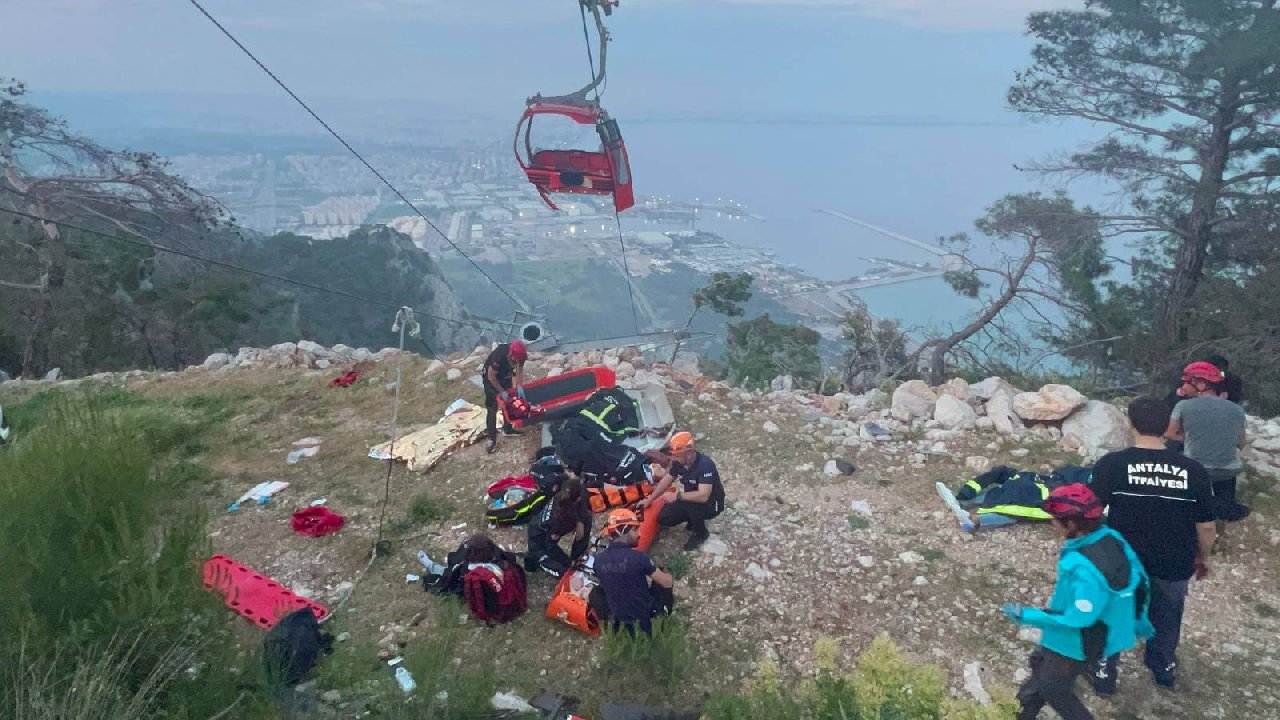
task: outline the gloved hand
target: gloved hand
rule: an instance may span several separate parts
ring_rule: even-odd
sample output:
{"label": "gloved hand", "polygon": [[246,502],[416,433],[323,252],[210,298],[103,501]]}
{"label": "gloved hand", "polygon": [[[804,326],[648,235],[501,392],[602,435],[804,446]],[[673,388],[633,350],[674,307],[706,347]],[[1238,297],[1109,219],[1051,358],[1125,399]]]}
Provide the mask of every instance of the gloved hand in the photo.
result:
{"label": "gloved hand", "polygon": [[510,395],[509,391],[505,390],[499,394],[500,399],[505,403],[510,401]]}
{"label": "gloved hand", "polygon": [[1017,623],[1021,621],[1022,606],[1014,603],[1005,603],[1000,608],[1000,612],[1011,621]]}
{"label": "gloved hand", "polygon": [[1197,555],[1194,559],[1194,576],[1197,581],[1206,579],[1210,574],[1210,569],[1206,561],[1201,557]]}
{"label": "gloved hand", "polygon": [[525,390],[523,386],[516,387],[518,397],[522,399],[526,399],[526,395]]}

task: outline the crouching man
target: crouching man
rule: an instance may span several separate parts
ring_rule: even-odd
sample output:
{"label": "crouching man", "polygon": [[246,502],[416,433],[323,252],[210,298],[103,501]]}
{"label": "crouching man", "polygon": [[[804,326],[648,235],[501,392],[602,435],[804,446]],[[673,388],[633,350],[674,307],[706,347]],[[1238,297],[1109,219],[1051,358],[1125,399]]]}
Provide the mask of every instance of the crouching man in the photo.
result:
{"label": "crouching man", "polygon": [[674,579],[670,573],[656,566],[648,555],[635,548],[639,538],[640,519],[634,511],[619,508],[609,514],[603,533],[611,543],[593,557],[593,570],[605,595],[614,631],[625,630],[634,636],[637,630],[652,635],[652,619],[659,614],[669,614],[674,606]]}
{"label": "crouching man", "polygon": [[696,450],[692,434],[683,430],[675,434],[668,445],[672,461],[667,469],[659,468],[654,472],[658,480],[652,493],[637,504],[640,509],[646,508],[654,499],[662,496],[677,479],[680,484],[673,499],[669,499],[659,512],[658,524],[663,527],[672,527],[686,523],[690,533],[689,538],[683,547],[687,552],[696,549],[709,537],[706,521],[719,515],[725,508],[725,493],[715,462]]}

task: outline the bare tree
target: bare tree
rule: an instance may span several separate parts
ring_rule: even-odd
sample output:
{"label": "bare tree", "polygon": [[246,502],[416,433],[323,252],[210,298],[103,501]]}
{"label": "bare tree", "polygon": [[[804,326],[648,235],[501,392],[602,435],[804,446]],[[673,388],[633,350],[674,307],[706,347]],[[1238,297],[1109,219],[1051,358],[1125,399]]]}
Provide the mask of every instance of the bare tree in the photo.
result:
{"label": "bare tree", "polygon": [[[18,81],[0,80],[0,206],[52,220],[68,220],[149,243],[163,235],[168,244],[188,245],[182,238],[222,221],[224,212],[217,202],[166,171],[166,163],[151,154],[109,150],[69,130],[63,121],[49,115],[45,110],[21,102],[26,88]],[[56,224],[41,222],[39,232],[14,243],[34,261],[35,275],[26,277],[4,277],[0,267],[0,287],[31,294],[21,363],[23,374],[31,374],[42,364],[41,347],[56,324],[54,300],[66,284],[69,253],[67,240]]]}
{"label": "bare tree", "polygon": [[[944,382],[948,357],[964,344],[998,326],[1002,315],[1017,310],[1046,325],[1063,326],[1071,316],[1087,315],[1091,310],[1087,295],[1093,291],[1093,279],[1107,272],[1098,216],[1088,210],[1079,210],[1064,195],[1045,196],[1035,193],[1007,196],[989,208],[987,215],[975,222],[976,229],[992,241],[989,247],[979,249],[967,234],[959,234],[941,241],[959,259],[960,267],[947,272],[945,278],[959,294],[982,300],[982,307],[968,323],[945,336],[926,339],[911,352],[895,376],[919,368],[922,362],[931,384]],[[970,348],[967,359],[974,361],[976,354]]]}
{"label": "bare tree", "polygon": [[842,334],[847,346],[842,358],[842,380],[850,391],[860,391],[878,386],[881,381],[898,375],[907,364],[907,335],[897,320],[873,317],[865,307],[861,307],[845,316]]}

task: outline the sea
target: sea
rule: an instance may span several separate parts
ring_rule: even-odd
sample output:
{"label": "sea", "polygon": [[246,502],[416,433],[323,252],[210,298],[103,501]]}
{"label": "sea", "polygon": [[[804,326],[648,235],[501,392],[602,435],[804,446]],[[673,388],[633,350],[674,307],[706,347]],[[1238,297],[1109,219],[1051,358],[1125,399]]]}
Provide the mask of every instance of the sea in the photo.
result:
{"label": "sea", "polygon": [[[1018,168],[1080,141],[1080,133],[1052,124],[1031,124],[1010,115],[1008,122],[972,123],[874,123],[754,124],[725,121],[635,123],[624,127],[638,194],[698,200],[708,205],[736,202],[763,220],[706,217],[698,228],[715,232],[733,243],[772,250],[779,260],[823,280],[838,280],[858,274],[870,265],[865,257],[877,256],[917,262],[937,261],[930,253],[817,211],[834,210],[927,243],[964,231],[974,237],[974,255],[984,260],[996,257],[996,247],[973,230],[973,224],[994,201],[1011,192],[1052,191],[1037,175]],[[937,331],[963,324],[979,308],[979,302],[958,296],[940,277],[864,290],[859,294],[874,315],[899,319],[904,326]]]}

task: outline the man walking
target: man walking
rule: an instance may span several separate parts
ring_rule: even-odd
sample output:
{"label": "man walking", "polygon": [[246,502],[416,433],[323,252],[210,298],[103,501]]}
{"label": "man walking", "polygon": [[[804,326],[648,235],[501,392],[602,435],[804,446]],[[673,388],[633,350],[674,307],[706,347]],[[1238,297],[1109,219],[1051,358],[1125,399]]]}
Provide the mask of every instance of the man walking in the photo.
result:
{"label": "man walking", "polygon": [[[519,397],[524,398],[524,364],[527,358],[527,348],[522,341],[516,340],[509,343],[499,344],[486,358],[482,371],[486,409],[486,429],[489,440],[487,447],[487,453],[496,452],[497,440],[496,418],[498,411],[498,400],[500,396],[504,403],[509,401],[513,392]],[[504,433],[515,434],[514,430],[504,421]]]}
{"label": "man walking", "polygon": [[[1129,542],[1151,579],[1152,591],[1149,613],[1156,634],[1146,642],[1144,660],[1158,685],[1170,687],[1174,686],[1183,611],[1190,577],[1202,579],[1209,574],[1207,559],[1215,538],[1213,499],[1208,473],[1200,463],[1164,446],[1162,436],[1170,421],[1170,408],[1163,400],[1145,396],[1132,401],[1127,412],[1135,435],[1133,447],[1106,455],[1095,466],[1091,487],[1102,503],[1110,506],[1108,524]],[[1117,682],[1117,656],[1110,657],[1093,668],[1090,680],[1099,695],[1114,694]]]}
{"label": "man walking", "polygon": [[1243,467],[1238,451],[1246,442],[1246,415],[1242,408],[1224,397],[1227,393],[1224,372],[1207,362],[1195,362],[1185,367],[1183,375],[1183,399],[1173,409],[1172,420],[1165,435],[1167,439],[1184,442],[1186,456],[1200,463],[1207,470],[1212,486],[1217,519],[1227,522],[1239,521],[1248,516],[1250,509],[1236,501],[1237,477]]}

